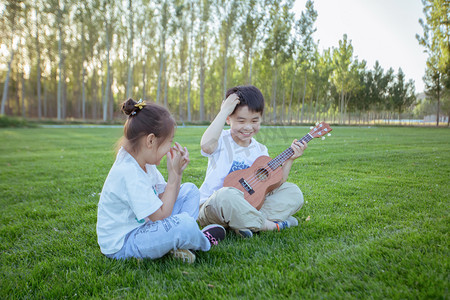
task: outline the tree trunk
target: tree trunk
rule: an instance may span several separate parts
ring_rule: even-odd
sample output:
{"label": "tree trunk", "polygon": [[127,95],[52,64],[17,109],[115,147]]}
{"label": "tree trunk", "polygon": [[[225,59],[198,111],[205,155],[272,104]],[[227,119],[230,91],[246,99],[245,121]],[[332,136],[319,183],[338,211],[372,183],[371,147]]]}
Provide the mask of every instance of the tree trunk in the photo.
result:
{"label": "tree trunk", "polygon": [[105,81],[104,76],[105,78],[104,69],[103,62],[101,65],[102,72],[101,70],[101,95],[100,102],[101,105],[99,109],[99,114],[103,107],[104,107],[103,103],[105,100],[105,91],[106,93],[105,85]]}
{"label": "tree trunk", "polygon": [[143,84],[142,99],[145,100],[146,100],[146,68],[145,61],[143,61]]}
{"label": "tree trunk", "polygon": [[47,105],[48,101],[48,94],[46,85],[44,82],[43,87],[44,92],[43,107],[43,115],[44,117],[48,117]]}
{"label": "tree trunk", "polygon": [[62,113],[62,93],[63,77],[62,72],[63,74],[62,68],[63,70],[62,39],[62,28],[61,23],[62,15],[61,17],[62,12],[60,7],[58,7],[58,12],[57,16],[58,22],[58,37],[59,35],[58,44],[59,66],[59,75],[57,91],[57,119],[61,121]]}
{"label": "tree trunk", "polygon": [[317,88],[316,100],[314,104],[314,113],[313,122],[316,122],[317,120],[317,113],[319,98],[319,85]]}
{"label": "tree trunk", "polygon": [[11,66],[14,56],[14,50],[11,46],[11,55],[10,59],[8,63],[8,69],[6,77],[4,84],[3,91],[1,106],[1,110],[0,115],[5,115],[5,108],[8,92],[8,88],[9,80],[11,72]]}
{"label": "tree trunk", "polygon": [[103,102],[103,121],[107,120],[109,94],[110,88],[110,39],[108,31],[109,31],[107,28],[107,35],[106,39],[107,47],[107,72],[106,77],[105,92]]}
{"label": "tree trunk", "polygon": [[286,93],[284,89],[283,91],[283,95],[282,106],[282,110],[280,118],[282,123],[285,121],[285,97]]}
{"label": "tree trunk", "polygon": [[97,87],[96,71],[94,68],[92,73],[93,73],[91,81],[92,96],[91,101],[91,109],[92,117],[95,121],[97,118],[97,110],[98,110],[97,105],[98,101],[97,98],[98,94]]}
{"label": "tree trunk", "polygon": [[67,115],[67,92],[66,75],[65,68],[63,69],[62,80],[62,86],[61,109],[61,115],[62,119],[65,119]]}
{"label": "tree trunk", "polygon": [[[113,120],[114,114],[114,96],[112,92],[112,84],[109,85],[109,90],[108,109],[109,120]],[[113,82],[114,74],[112,70],[111,71],[111,78],[110,82]]]}
{"label": "tree trunk", "polygon": [[[276,123],[277,119],[276,103],[277,91],[277,80],[278,72],[277,67],[277,63],[275,60],[275,73],[273,81],[273,88],[272,99],[273,115],[272,117],[273,123]],[[275,54],[275,59],[276,61],[277,54]]]}
{"label": "tree trunk", "polygon": [[39,16],[37,7],[35,8],[36,26],[36,45],[37,63],[36,68],[37,66],[37,83],[38,111],[38,118],[40,119],[42,118],[42,114],[41,93],[41,76],[40,59],[40,55],[39,34]]}
{"label": "tree trunk", "polygon": [[253,55],[253,47],[254,46],[250,47],[249,64],[249,73],[248,84],[251,85],[252,83],[252,75],[253,57],[252,59]]}
{"label": "tree trunk", "polygon": [[20,116],[21,114],[22,109],[20,101],[21,97],[20,92],[21,94],[21,77],[20,79],[21,74],[22,73],[18,72],[16,74],[16,82],[17,86],[16,91],[16,103],[15,107],[17,110],[17,112],[16,113],[13,109],[15,115]]}
{"label": "tree trunk", "polygon": [[[205,87],[205,71],[204,50],[203,45],[202,45],[200,51],[200,113],[199,111],[200,122],[203,122],[205,119],[205,105],[204,101]],[[205,44],[204,43],[204,39],[202,36],[202,44]]]}
{"label": "tree trunk", "polygon": [[224,66],[223,77],[223,100],[225,100],[227,88],[227,70],[228,54],[229,40],[229,36],[227,33],[225,40]]}
{"label": "tree trunk", "polygon": [[179,120],[183,122],[184,125],[183,110],[183,105],[184,89],[182,83],[180,83],[179,90]]}
{"label": "tree trunk", "polygon": [[439,73],[437,80],[437,115],[436,124],[437,128],[439,126],[440,110],[440,79],[440,75]]}
{"label": "tree trunk", "polygon": [[302,101],[301,110],[300,123],[303,123],[304,109],[304,105],[306,93],[307,77],[307,72],[305,69],[304,81],[304,85]]}
{"label": "tree trunk", "polygon": [[[200,54],[200,122],[203,122],[205,119],[205,71],[206,67],[205,60],[205,49],[206,45],[204,36],[203,33],[201,37]],[[204,26],[203,21],[201,24],[202,27]],[[204,32],[202,30],[199,32]]]}
{"label": "tree trunk", "polygon": [[205,119],[205,101],[204,97],[205,91],[205,74],[206,66],[205,59],[207,48],[206,50],[207,45],[205,41],[207,34],[207,28],[205,23],[209,20],[209,10],[208,1],[201,0],[200,7],[201,11],[200,16],[200,26],[199,30],[200,42],[199,52],[200,60],[199,62],[200,66],[200,72],[199,76],[200,78],[200,101],[199,114],[200,122],[203,122]]}
{"label": "tree trunk", "polygon": [[85,83],[86,71],[85,64],[84,64],[86,57],[85,52],[85,48],[84,29],[84,24],[82,24],[82,37],[81,41],[82,45],[82,79],[81,77],[82,85],[82,119],[85,120],[86,114],[86,100]]}
{"label": "tree trunk", "polygon": [[193,2],[191,2],[191,18],[190,33],[189,54],[189,69],[188,73],[187,102],[187,118],[188,122],[192,122],[191,115],[191,95],[190,97],[191,91],[192,70],[192,64],[193,58],[192,60],[193,39],[193,35],[194,19],[194,15]]}
{"label": "tree trunk", "polygon": [[289,104],[288,109],[288,121],[290,125],[292,122],[292,115],[291,108],[292,110],[292,105],[294,90],[294,85],[296,76],[296,72],[295,70],[292,80],[291,91]]}
{"label": "tree trunk", "polygon": [[128,75],[126,97],[127,99],[131,97],[132,97],[133,81],[132,72],[133,74],[133,42],[134,38],[133,23],[133,13],[132,0],[129,0],[128,6],[129,16],[129,23],[130,35],[128,45]]}
{"label": "tree trunk", "polygon": [[[164,83],[164,106],[169,109],[168,100],[168,84],[167,75],[164,75],[164,80],[165,78]],[[166,66],[164,66],[164,74],[166,73]]]}
{"label": "tree trunk", "polygon": [[345,122],[343,111],[344,111],[344,97],[345,97],[344,93],[344,89],[342,88],[340,100],[340,112],[339,110],[340,118],[340,122],[338,123],[342,124],[346,123]]}
{"label": "tree trunk", "polygon": [[161,41],[160,61],[160,64],[158,77],[157,90],[156,103],[160,103],[161,84],[162,80],[163,73],[163,69],[165,57],[165,34],[166,33],[162,32]]}
{"label": "tree trunk", "polygon": [[21,108],[22,114],[22,118],[25,118],[26,116],[26,105],[25,107],[26,90],[24,74],[25,73],[21,72],[21,102],[22,110]]}

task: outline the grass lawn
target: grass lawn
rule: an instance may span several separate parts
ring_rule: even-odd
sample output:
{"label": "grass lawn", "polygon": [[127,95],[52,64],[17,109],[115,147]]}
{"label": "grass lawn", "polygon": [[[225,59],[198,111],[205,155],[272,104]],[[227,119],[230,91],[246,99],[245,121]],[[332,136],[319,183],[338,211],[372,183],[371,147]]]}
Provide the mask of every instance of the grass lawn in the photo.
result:
{"label": "grass lawn", "polygon": [[[307,204],[296,214],[300,226],[280,232],[261,233],[246,241],[229,232],[226,240],[209,252],[197,254],[197,261],[189,266],[166,256],[157,260],[139,260],[115,261],[102,256],[97,244],[95,228],[97,204],[103,183],[114,160],[114,144],[123,131],[119,128],[60,128],[0,129],[0,298],[168,298],[205,299],[254,298],[306,298],[449,299],[449,266],[450,130],[430,128],[335,127],[332,136],[323,141],[319,139],[311,141],[305,154],[294,163],[289,181],[297,183],[303,192]],[[208,161],[200,155],[199,140],[205,128],[178,128],[175,139],[190,150],[192,162],[182,178],[201,186]],[[262,128],[257,139],[266,144],[272,157],[287,148],[293,139],[304,135],[310,130],[306,127],[290,128]],[[167,176],[163,163],[160,171]]]}

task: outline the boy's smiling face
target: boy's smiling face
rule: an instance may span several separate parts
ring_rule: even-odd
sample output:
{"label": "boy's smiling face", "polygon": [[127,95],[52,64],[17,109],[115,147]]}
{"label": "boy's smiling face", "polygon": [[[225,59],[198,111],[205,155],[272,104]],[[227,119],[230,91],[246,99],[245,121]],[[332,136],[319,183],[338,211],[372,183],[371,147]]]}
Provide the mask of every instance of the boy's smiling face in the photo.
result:
{"label": "boy's smiling face", "polygon": [[261,120],[262,116],[260,112],[254,112],[249,110],[248,106],[239,106],[232,115],[228,116],[226,122],[231,128],[231,134],[234,141],[239,145],[245,147],[249,146],[251,142],[252,137],[259,132],[260,128]]}

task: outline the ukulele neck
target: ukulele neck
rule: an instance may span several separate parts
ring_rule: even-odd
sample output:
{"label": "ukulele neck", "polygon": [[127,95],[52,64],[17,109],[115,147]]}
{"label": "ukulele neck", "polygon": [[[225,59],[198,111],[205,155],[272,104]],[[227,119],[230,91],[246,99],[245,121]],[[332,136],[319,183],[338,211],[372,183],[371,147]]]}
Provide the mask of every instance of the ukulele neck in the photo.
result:
{"label": "ukulele neck", "polygon": [[[268,163],[268,166],[273,170],[277,169],[279,167],[294,154],[294,150],[290,147],[287,148],[287,149],[283,151],[283,152],[273,159]],[[299,140],[300,142],[304,141],[307,142],[311,141],[313,138],[309,133],[303,137]]]}

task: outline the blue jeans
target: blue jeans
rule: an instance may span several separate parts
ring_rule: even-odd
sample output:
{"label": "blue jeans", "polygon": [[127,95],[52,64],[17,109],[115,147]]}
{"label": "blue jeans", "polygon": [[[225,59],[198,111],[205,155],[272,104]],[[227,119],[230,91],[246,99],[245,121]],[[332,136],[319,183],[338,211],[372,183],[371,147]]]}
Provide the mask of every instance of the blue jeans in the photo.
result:
{"label": "blue jeans", "polygon": [[154,259],[162,257],[171,250],[176,249],[184,249],[208,251],[211,246],[209,241],[200,230],[196,221],[199,211],[199,192],[197,187],[191,183],[181,185],[179,194],[170,217],[155,222],[149,221],[127,234],[122,249],[115,253],[106,256],[116,259],[124,259],[132,257],[139,258],[149,258]]}

